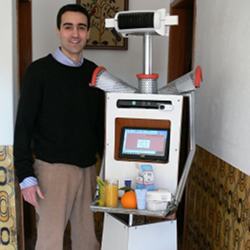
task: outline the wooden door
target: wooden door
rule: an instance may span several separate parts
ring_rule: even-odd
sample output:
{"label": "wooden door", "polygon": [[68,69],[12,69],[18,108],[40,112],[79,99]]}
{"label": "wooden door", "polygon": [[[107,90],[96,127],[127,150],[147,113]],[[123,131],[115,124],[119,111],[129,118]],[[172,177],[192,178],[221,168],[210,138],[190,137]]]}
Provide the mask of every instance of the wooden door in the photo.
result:
{"label": "wooden door", "polygon": [[179,19],[179,25],[170,27],[169,46],[168,71],[168,81],[171,81],[188,72],[192,69],[193,40],[194,21],[195,7],[194,0],[177,0],[172,3],[170,7],[170,11],[171,15],[178,15]]}
{"label": "wooden door", "polygon": [[[19,66],[19,76],[20,82],[19,86],[21,86],[21,80],[23,77],[25,70],[32,60],[32,31],[31,4],[31,0],[17,0],[17,16],[18,38],[18,44]],[[18,227],[19,231],[18,244],[18,249],[23,250],[29,250],[34,249],[35,235],[36,230],[35,229],[35,212],[33,207],[25,202],[23,202],[21,196],[19,188],[17,186],[17,197],[19,197],[18,201],[20,209],[18,216],[17,214],[18,220]]]}
{"label": "wooden door", "polygon": [[[193,40],[194,34],[195,4],[195,0],[176,0],[171,4],[170,9],[170,15],[178,15],[179,19],[179,25],[170,27],[169,46],[168,71],[168,82],[172,81],[188,72],[192,70],[193,62],[193,50],[194,44]],[[188,128],[189,120],[189,111],[186,98],[184,98],[184,103],[182,123],[182,131],[180,160],[179,171],[179,179],[183,171],[184,166],[188,151],[188,144],[189,126]],[[185,191],[178,207],[177,216],[178,228],[178,232],[179,250],[184,250],[184,247],[182,243],[182,240],[184,232],[185,196]]]}
{"label": "wooden door", "polygon": [[19,0],[18,3],[18,36],[19,58],[19,74],[21,80],[25,71],[25,70],[32,60],[32,28],[31,7],[31,1],[29,0]]}

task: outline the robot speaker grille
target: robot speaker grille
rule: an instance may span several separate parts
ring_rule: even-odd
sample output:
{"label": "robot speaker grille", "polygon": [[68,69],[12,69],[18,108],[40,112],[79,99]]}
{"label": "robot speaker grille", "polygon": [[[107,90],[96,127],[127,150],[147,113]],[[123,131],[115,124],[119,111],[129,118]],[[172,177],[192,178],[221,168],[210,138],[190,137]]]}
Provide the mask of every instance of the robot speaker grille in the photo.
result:
{"label": "robot speaker grille", "polygon": [[147,12],[142,12],[140,13],[125,13],[118,15],[118,26],[120,30],[124,29],[147,28],[153,28],[154,26],[154,14],[152,11],[151,13]]}

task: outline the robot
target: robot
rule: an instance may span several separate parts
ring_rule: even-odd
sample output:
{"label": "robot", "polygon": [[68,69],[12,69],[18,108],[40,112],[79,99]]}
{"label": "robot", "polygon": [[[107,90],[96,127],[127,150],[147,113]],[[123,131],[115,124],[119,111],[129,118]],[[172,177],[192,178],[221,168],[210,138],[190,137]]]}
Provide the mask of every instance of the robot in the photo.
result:
{"label": "robot", "polygon": [[[117,178],[121,186],[129,178],[132,182],[132,187],[136,188],[136,180],[141,177],[141,185],[147,186],[149,190],[158,188],[168,194],[165,208],[160,210],[154,209],[125,209],[120,206],[113,208],[97,205],[94,201],[90,208],[95,212],[105,212],[102,242],[102,250],[149,250],[153,249],[162,250],[177,250],[177,219],[175,214],[182,196],[185,185],[195,152],[194,113],[194,92],[200,85],[202,81],[202,72],[199,66],[192,71],[160,88],[157,85],[158,74],[152,72],[152,37],[156,35],[161,36],[168,36],[170,25],[178,25],[178,16],[168,16],[165,9],[157,10],[123,11],[117,13],[114,18],[106,19],[106,28],[112,28],[125,37],[133,35],[138,36],[143,36],[143,73],[138,74],[138,89],[112,75],[103,67],[98,67],[93,75],[91,86],[103,89],[106,93],[106,129],[105,152],[101,173],[103,179]],[[179,179],[179,164],[182,120],[183,114],[184,98],[189,108],[188,119],[188,141],[188,153],[183,170]],[[134,216],[141,216],[161,218],[163,220],[153,223],[145,223],[138,225],[134,220]],[[123,218],[125,214],[127,219]]]}

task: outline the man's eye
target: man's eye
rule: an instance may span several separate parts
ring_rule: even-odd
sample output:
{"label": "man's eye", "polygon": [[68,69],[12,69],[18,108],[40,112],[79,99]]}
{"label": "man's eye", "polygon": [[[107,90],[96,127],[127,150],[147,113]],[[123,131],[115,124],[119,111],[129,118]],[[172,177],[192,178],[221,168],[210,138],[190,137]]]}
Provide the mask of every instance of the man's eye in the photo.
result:
{"label": "man's eye", "polygon": [[86,30],[88,28],[85,26],[79,26],[79,29],[82,30]]}
{"label": "man's eye", "polygon": [[73,26],[64,26],[64,29],[68,30],[73,28],[71,27]]}

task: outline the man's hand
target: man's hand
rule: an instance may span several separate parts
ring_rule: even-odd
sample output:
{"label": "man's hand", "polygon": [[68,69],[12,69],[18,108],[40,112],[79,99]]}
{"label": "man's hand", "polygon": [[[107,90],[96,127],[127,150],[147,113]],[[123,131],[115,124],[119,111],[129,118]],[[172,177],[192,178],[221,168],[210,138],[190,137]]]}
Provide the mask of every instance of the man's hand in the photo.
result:
{"label": "man's hand", "polygon": [[37,198],[38,197],[42,199],[46,198],[45,197],[41,190],[40,189],[38,185],[35,185],[27,188],[25,188],[21,190],[22,194],[23,197],[25,201],[29,203],[35,207],[39,206],[38,205]]}

